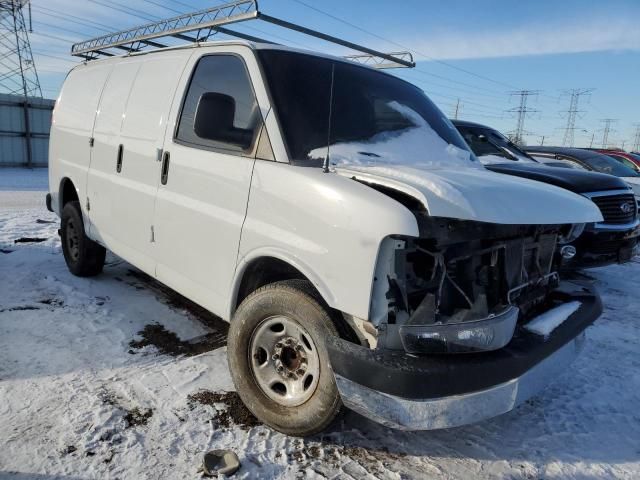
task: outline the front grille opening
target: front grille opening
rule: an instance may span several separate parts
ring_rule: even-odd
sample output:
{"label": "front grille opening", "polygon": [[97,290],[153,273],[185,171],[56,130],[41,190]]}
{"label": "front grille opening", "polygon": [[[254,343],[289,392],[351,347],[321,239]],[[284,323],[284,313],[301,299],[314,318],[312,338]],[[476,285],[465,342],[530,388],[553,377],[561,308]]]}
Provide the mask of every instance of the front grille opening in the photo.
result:
{"label": "front grille opening", "polygon": [[608,196],[592,197],[592,201],[598,206],[603,216],[605,223],[616,224],[624,224],[633,222],[636,217],[636,203],[634,195],[630,194],[621,194]]}

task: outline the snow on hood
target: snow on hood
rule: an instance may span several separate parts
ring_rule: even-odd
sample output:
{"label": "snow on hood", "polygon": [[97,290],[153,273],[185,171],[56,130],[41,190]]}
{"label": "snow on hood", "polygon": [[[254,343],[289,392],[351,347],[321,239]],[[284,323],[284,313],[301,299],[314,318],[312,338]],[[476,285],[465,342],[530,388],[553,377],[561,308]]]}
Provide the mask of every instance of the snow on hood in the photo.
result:
{"label": "snow on hood", "polygon": [[501,164],[507,163],[512,160],[496,155],[488,154],[486,155],[482,155],[477,157],[480,162],[484,165]]}
{"label": "snow on hood", "polygon": [[412,166],[400,165],[384,166],[347,165],[337,167],[335,171],[342,176],[351,177],[370,183],[383,185],[403,192],[421,201],[431,216],[444,217],[501,224],[558,224],[602,222],[603,218],[598,208],[590,200],[561,188],[527,179],[495,173],[482,168],[447,168],[433,169],[429,166]]}
{"label": "snow on hood", "polygon": [[[415,126],[395,131],[387,131],[376,134],[367,140],[351,142],[342,142],[329,145],[329,159],[332,166],[356,165],[367,166],[392,165],[418,165],[422,168],[483,168],[479,162],[473,160],[469,151],[448,143],[426,122],[424,118],[412,109],[393,100],[386,105],[400,113]],[[325,158],[327,151],[327,147],[322,147],[313,150],[308,154],[309,158]]]}
{"label": "snow on hood", "polygon": [[532,165],[540,165],[532,160],[517,154],[513,153],[516,158],[515,160],[507,158],[497,155],[490,154],[482,155],[477,157],[480,162],[484,165],[501,164],[512,162],[519,162],[526,163]]}

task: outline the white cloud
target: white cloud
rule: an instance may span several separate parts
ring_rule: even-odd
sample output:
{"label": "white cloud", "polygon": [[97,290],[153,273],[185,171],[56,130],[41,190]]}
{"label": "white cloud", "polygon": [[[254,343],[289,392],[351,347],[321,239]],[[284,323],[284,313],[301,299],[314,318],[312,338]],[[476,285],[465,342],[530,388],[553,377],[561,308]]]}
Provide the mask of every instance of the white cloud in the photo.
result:
{"label": "white cloud", "polygon": [[511,29],[506,29],[497,27],[493,30],[439,33],[429,38],[421,37],[404,40],[405,44],[413,49],[426,53],[437,59],[466,59],[590,52],[631,50],[640,51],[640,29],[637,24],[637,19],[623,19],[609,20],[602,18],[581,21],[577,19],[541,25],[530,24]]}

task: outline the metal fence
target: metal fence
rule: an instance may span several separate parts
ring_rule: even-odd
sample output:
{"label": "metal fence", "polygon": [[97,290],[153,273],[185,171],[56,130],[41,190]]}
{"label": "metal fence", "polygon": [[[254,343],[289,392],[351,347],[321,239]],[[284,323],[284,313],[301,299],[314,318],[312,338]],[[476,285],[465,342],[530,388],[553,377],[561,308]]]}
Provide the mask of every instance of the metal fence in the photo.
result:
{"label": "metal fence", "polygon": [[48,166],[48,145],[52,111],[56,100],[29,97],[26,106],[23,96],[0,94],[0,166],[24,166],[33,167]]}

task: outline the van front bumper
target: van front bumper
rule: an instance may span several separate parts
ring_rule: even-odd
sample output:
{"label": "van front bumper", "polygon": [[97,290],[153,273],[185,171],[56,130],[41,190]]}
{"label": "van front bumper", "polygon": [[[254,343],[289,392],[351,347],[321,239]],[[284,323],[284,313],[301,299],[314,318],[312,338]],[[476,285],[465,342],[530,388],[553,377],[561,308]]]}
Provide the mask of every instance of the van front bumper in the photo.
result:
{"label": "van front bumper", "polygon": [[576,283],[563,282],[559,288],[567,302],[575,300],[580,301],[582,306],[545,339],[518,327],[512,341],[502,349],[491,352],[451,355],[414,356],[401,351],[373,350],[333,337],[327,343],[337,386],[345,406],[383,425],[404,430],[425,430],[455,427],[480,421],[508,412],[535,394],[561,373],[578,355],[584,345],[585,337],[584,330],[602,313],[602,305],[598,294],[592,287]]}

